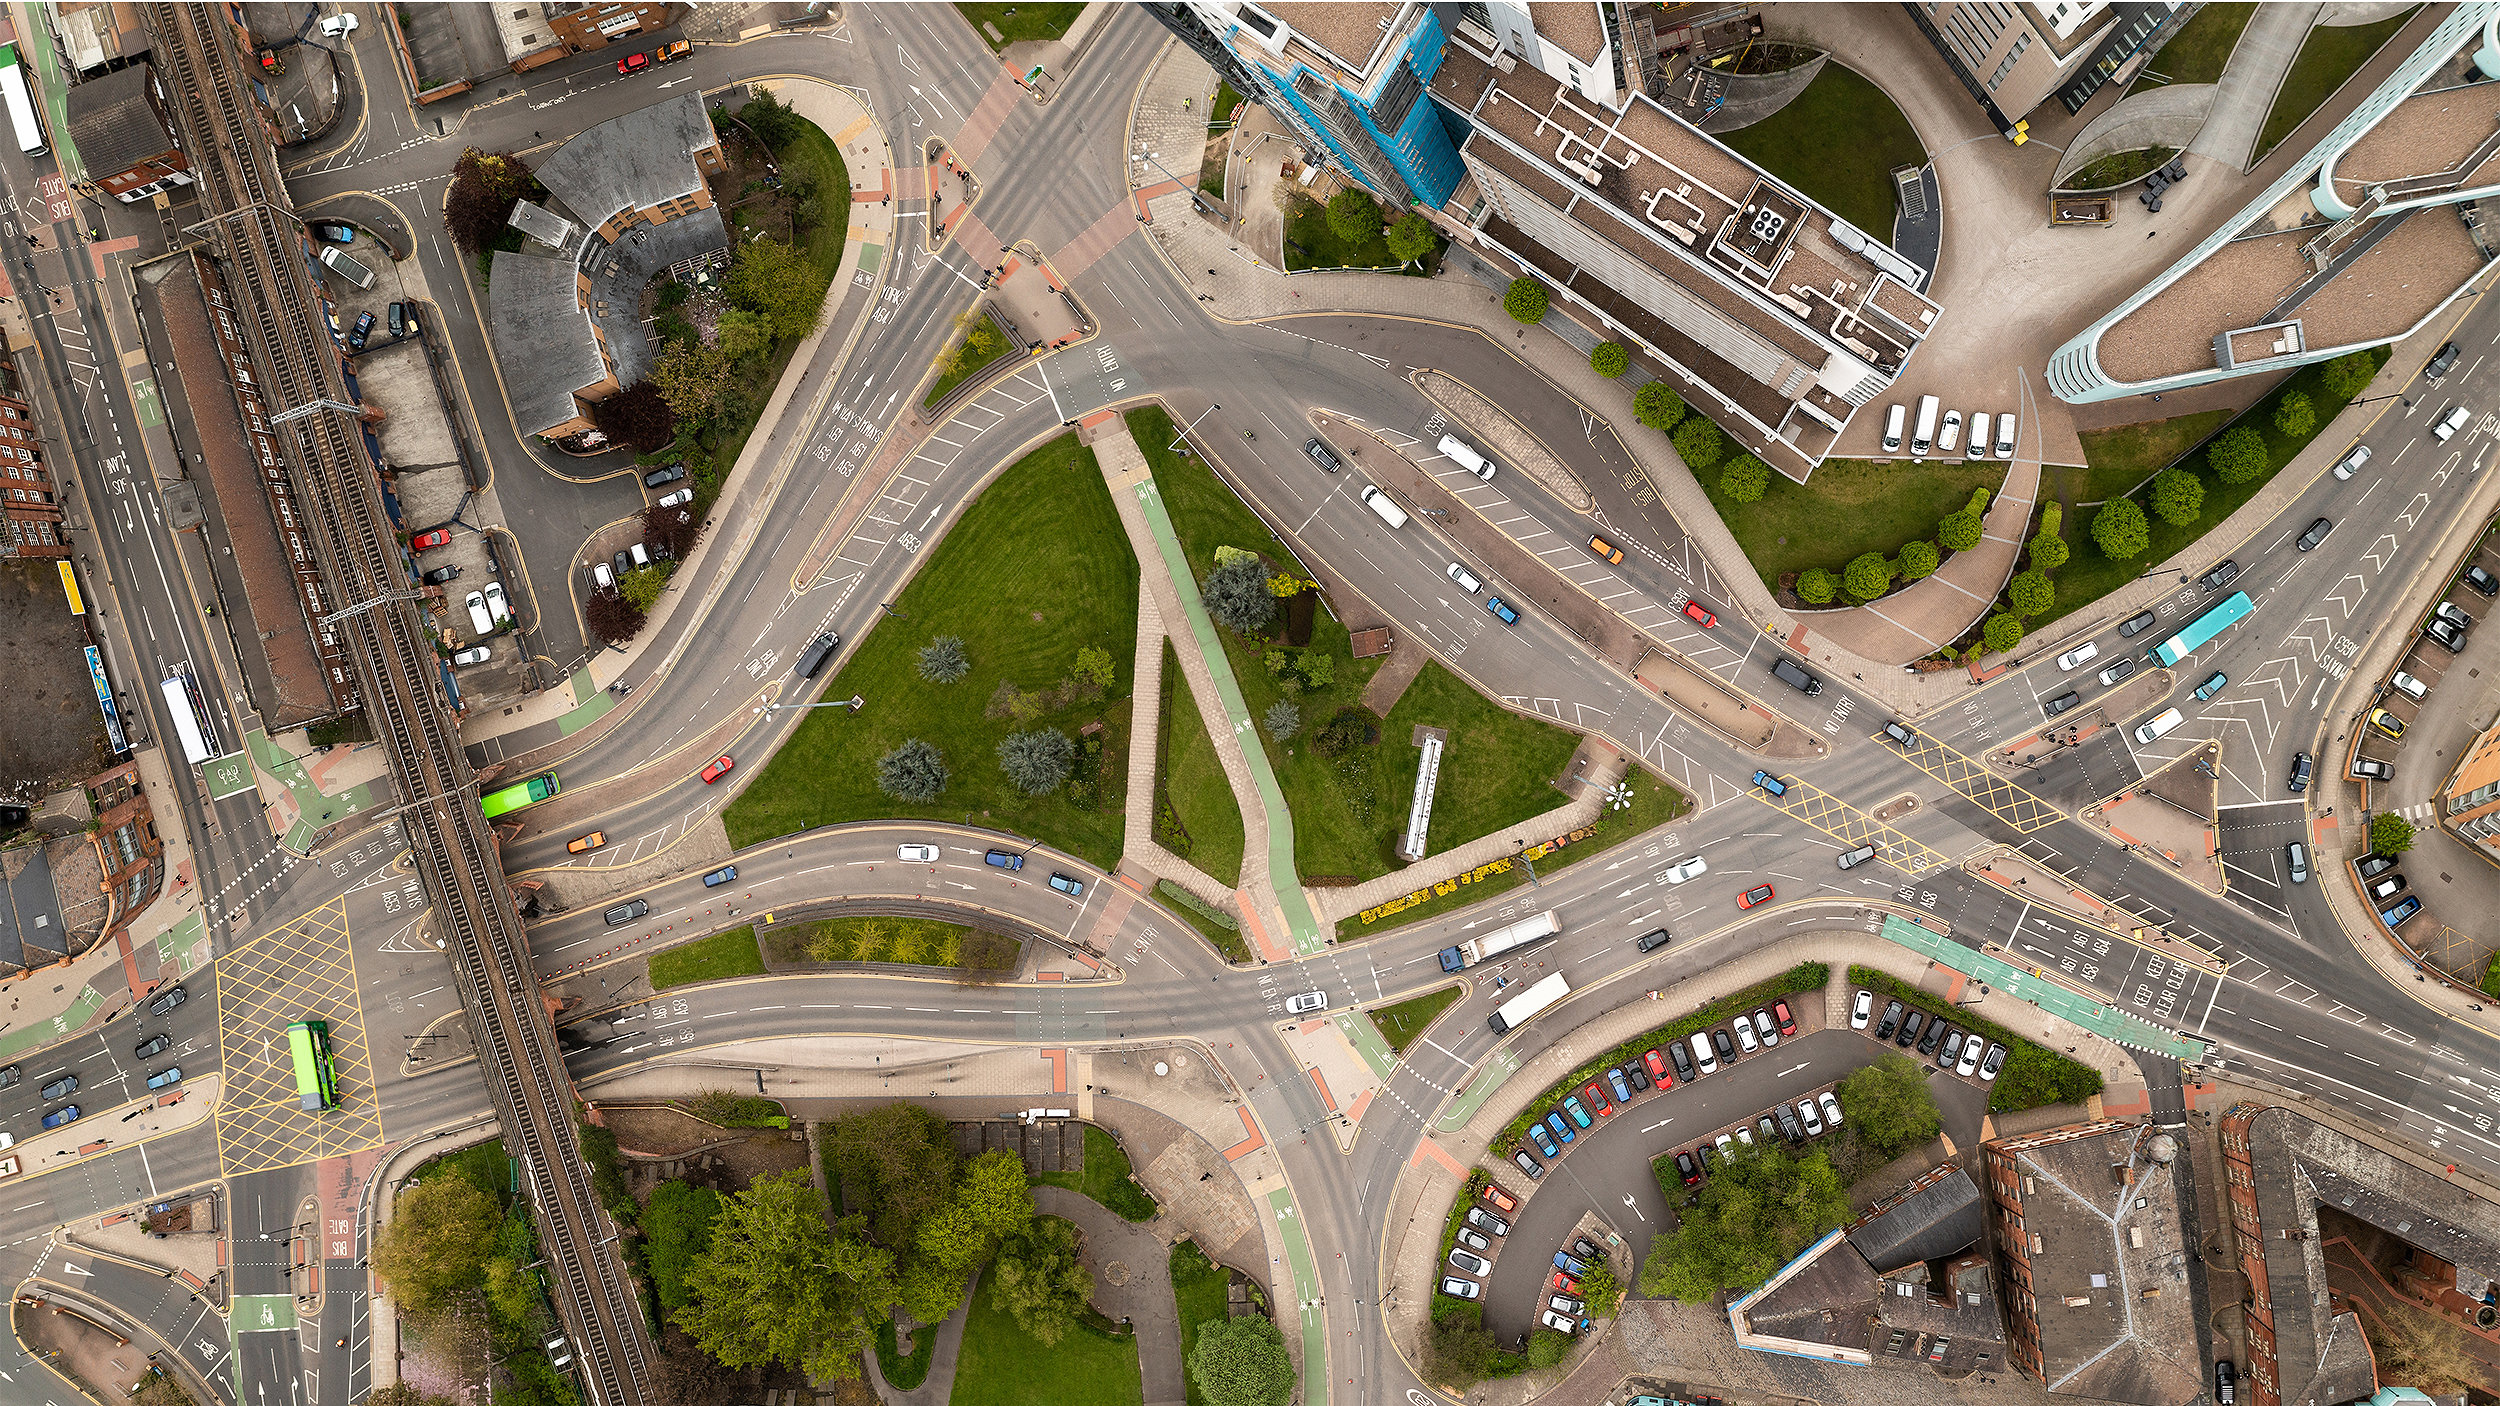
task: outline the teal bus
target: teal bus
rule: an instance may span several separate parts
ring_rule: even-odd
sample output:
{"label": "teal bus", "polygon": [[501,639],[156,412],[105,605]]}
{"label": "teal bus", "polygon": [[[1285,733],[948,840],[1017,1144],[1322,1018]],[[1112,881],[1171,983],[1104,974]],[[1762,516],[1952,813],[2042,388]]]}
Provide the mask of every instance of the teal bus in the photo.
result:
{"label": "teal bus", "polygon": [[292,1023],[287,1030],[302,1110],[320,1113],[337,1105],[335,1078],[326,1022],[314,1020]]}
{"label": "teal bus", "polygon": [[2252,613],[2254,604],[2244,592],[2239,592],[2208,610],[2187,627],[2159,645],[2149,656],[2163,667],[2175,666],[2179,661]]}
{"label": "teal bus", "polygon": [[548,772],[483,796],[481,802],[483,813],[490,819],[542,802],[558,794],[561,784],[553,772]]}

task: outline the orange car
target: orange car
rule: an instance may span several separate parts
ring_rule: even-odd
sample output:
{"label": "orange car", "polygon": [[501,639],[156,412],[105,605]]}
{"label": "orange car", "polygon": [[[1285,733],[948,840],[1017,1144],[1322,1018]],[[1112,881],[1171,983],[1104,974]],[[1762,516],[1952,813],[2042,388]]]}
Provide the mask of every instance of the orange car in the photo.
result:
{"label": "orange car", "polygon": [[1589,540],[1588,547],[1600,559],[1619,566],[1625,558],[1622,550],[1612,545],[1602,537],[1594,536]]}
{"label": "orange car", "polygon": [[652,57],[655,63],[664,64],[671,63],[691,56],[691,42],[680,39],[663,45],[653,52]]}
{"label": "orange car", "polygon": [[575,854],[583,853],[603,847],[606,842],[603,831],[593,831],[568,842],[568,852]]}

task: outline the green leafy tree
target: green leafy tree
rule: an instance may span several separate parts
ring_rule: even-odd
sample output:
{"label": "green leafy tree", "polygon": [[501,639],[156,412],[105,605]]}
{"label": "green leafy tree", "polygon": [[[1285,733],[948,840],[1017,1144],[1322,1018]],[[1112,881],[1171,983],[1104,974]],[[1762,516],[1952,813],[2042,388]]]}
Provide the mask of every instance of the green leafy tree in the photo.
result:
{"label": "green leafy tree", "polygon": [[2000,613],[1989,618],[1983,629],[1982,641],[1985,649],[1991,652],[2004,653],[2014,648],[2024,637],[2024,628],[2020,620],[2012,614]]}
{"label": "green leafy tree", "polygon": [[2014,615],[2025,618],[2035,617],[2047,612],[2055,602],[2055,587],[2045,574],[2035,569],[2018,573],[2008,582],[2008,596]]}
{"label": "green leafy tree", "polygon": [[1717,463],[1725,452],[1724,440],[1719,428],[1705,417],[1695,415],[1684,419],[1672,433],[1671,440],[1680,458],[1697,474]]}
{"label": "green leafy tree", "polygon": [[[914,1254],[902,1258],[895,1275],[896,1307],[903,1313],[923,1323],[942,1322],[963,1300],[969,1277],[967,1272],[926,1254]],[[933,1217],[923,1229],[937,1225],[940,1217]]]}
{"label": "green leafy tree", "polygon": [[2315,429],[2317,417],[2311,398],[2303,392],[2293,391],[2285,394],[2278,403],[2271,421],[2278,432],[2288,437],[2299,438],[2309,435]]}
{"label": "green leafy tree", "polygon": [[916,653],[916,668],[920,678],[933,683],[946,684],[958,681],[968,674],[971,666],[964,641],[959,636],[944,635],[933,638]]}
{"label": "green leafy tree", "polygon": [[1282,1334],[1271,1319],[1256,1314],[1218,1319],[1202,1326],[1188,1353],[1188,1370],[1208,1406],[1282,1406],[1290,1400],[1295,1380]]}
{"label": "green leafy tree", "polygon": [[1628,349],[1621,343],[1606,340],[1593,348],[1590,357],[1591,368],[1598,374],[1609,379],[1619,378],[1628,371],[1630,362]]}
{"label": "green leafy tree", "polygon": [[2133,500],[2121,498],[2106,503],[2094,517],[2090,530],[2096,544],[2105,556],[2113,560],[2131,560],[2142,555],[2150,546],[2149,524],[2143,511]]}
{"label": "green leafy tree", "polygon": [[2361,351],[2345,354],[2318,367],[2318,383],[2322,395],[2331,400],[2339,401],[2348,400],[2359,393],[2373,377],[2377,368],[2370,352]]}
{"label": "green leafy tree", "polygon": [[2237,484],[2254,480],[2266,471],[2269,461],[2263,438],[2254,427],[2244,425],[2226,431],[2214,439],[2207,449],[2207,460],[2223,484]]}
{"label": "green leafy tree", "polygon": [[827,1167],[839,1176],[850,1204],[869,1208],[869,1230],[879,1244],[898,1249],[912,1244],[920,1221],[952,1199],[960,1162],[944,1119],[917,1104],[897,1102],[836,1119],[826,1144]]}
{"label": "green leafy tree", "polygon": [[829,288],[830,276],[789,244],[767,239],[740,244],[725,283],[725,293],[735,306],[762,316],[778,340],[804,337],[816,327]]}
{"label": "green leafy tree", "polygon": [[1915,581],[1932,574],[1940,564],[1941,556],[1936,543],[1920,540],[1905,544],[1901,551],[1899,562],[1901,576],[1904,580]]}
{"label": "green leafy tree", "polygon": [[1794,589],[1799,598],[1809,604],[1818,605],[1828,604],[1838,594],[1840,583],[1833,575],[1821,567],[1812,567],[1799,574]]}
{"label": "green leafy tree", "polygon": [[1967,509],[1948,515],[1939,521],[1938,540],[1945,549],[1957,552],[1971,550],[1979,544],[1984,534],[1984,517]]}
{"label": "green leafy tree", "polygon": [[1662,432],[1671,431],[1686,413],[1686,405],[1679,394],[1661,381],[1653,380],[1642,385],[1634,394],[1634,415],[1643,425]]}
{"label": "green leafy tree", "polygon": [[503,1325],[525,1325],[542,1294],[541,1287],[532,1275],[512,1259],[497,1254],[485,1260],[484,1295],[494,1320]]}
{"label": "green leafy tree", "polygon": [[859,1354],[871,1344],[873,1320],[888,1314],[896,1300],[893,1254],[846,1235],[838,1237],[826,1222],[827,1203],[802,1169],[756,1179],[747,1190],[726,1199],[713,1225],[711,1245],[687,1276],[694,1300],[674,1317],[701,1348],[731,1368],[787,1365],[820,1380],[856,1377]]}
{"label": "green leafy tree", "polygon": [[1288,740],[1299,731],[1302,719],[1299,707],[1290,700],[1280,699],[1266,710],[1263,717],[1263,724],[1273,739],[1280,742]]}
{"label": "green leafy tree", "polygon": [[1076,755],[1075,742],[1059,728],[1039,728],[1011,732],[996,745],[996,754],[1007,779],[1028,795],[1046,795],[1059,789],[1072,773]]}
{"label": "green leafy tree", "polygon": [[2172,525],[2184,526],[2195,521],[2200,513],[2205,494],[2204,484],[2198,475],[2173,466],[2158,473],[2151,483],[2151,499],[2155,513]]}
{"label": "green leafy tree", "polygon": [[371,1268],[387,1282],[401,1311],[418,1320],[433,1317],[465,1293],[482,1286],[485,1262],[503,1215],[493,1199],[466,1178],[445,1176],[417,1182],[399,1194],[392,1219],[378,1237],[371,1253]]}
{"label": "green leafy tree", "polygon": [[684,1279],[691,1267],[709,1248],[713,1223],[720,1214],[721,1199],[717,1193],[676,1179],[661,1183],[650,1196],[641,1221],[647,1264],[664,1314],[673,1314],[691,1301]]}
{"label": "green leafy tree", "polygon": [[1358,187],[1349,186],[1332,195],[1326,205],[1326,221],[1332,233],[1347,243],[1358,244],[1381,232],[1380,210],[1377,201],[1366,191]]}
{"label": "green leafy tree", "polygon": [[2029,547],[2031,564],[2034,568],[2046,571],[2054,570],[2063,565],[2070,559],[2070,547],[2061,537],[2044,532],[2033,539]]}
{"label": "green leafy tree", "polygon": [[1505,312],[1520,323],[1532,325],[1541,321],[1550,306],[1550,294],[1533,278],[1522,277],[1513,280],[1504,294],[1503,305]]}
{"label": "green leafy tree", "polygon": [[1884,594],[1890,587],[1893,577],[1893,568],[1880,552],[1867,552],[1853,559],[1843,569],[1843,584],[1849,595],[1859,601],[1870,601]]}
{"label": "green leafy tree", "polygon": [[731,359],[719,348],[690,341],[671,341],[656,359],[650,379],[672,411],[681,419],[700,420],[712,413],[730,384]]}
{"label": "green leafy tree", "polygon": [[1837,1096],[1858,1139],[1888,1160],[1933,1141],[1941,1127],[1940,1115],[1929,1090],[1922,1065],[1900,1053],[1886,1053],[1875,1063],[1851,1073],[1838,1085]]}
{"label": "green leafy tree", "polygon": [[2407,818],[2393,812],[2381,812],[2373,816],[2370,824],[2369,835],[2373,850],[2388,855],[2402,854],[2412,848],[2416,828]]}
{"label": "green leafy tree", "polygon": [[737,114],[738,121],[768,148],[776,151],[797,137],[804,119],[768,90],[756,90]]}
{"label": "green leafy tree", "polygon": [[1115,679],[1115,666],[1110,652],[1097,646],[1082,646],[1076,655],[1075,676],[1096,688],[1107,689]]}
{"label": "green leafy tree", "polygon": [[1433,1380],[1458,1385],[1469,1385],[1491,1374],[1504,1355],[1490,1331],[1482,1327],[1480,1320],[1470,1322],[1437,1322],[1427,1344],[1428,1371]]}
{"label": "green leafy tree", "polygon": [[932,801],[943,792],[951,777],[941,750],[921,739],[910,738],[879,758],[876,769],[878,789],[891,798],[909,803],[922,804]]}
{"label": "green leafy tree", "polygon": [[1532,1370],[1542,1370],[1559,1364],[1569,1353],[1571,1338],[1551,1328],[1539,1328],[1529,1338],[1524,1355],[1527,1367]]}
{"label": "green leafy tree", "polygon": [[1391,255],[1403,264],[1418,263],[1433,251],[1436,241],[1436,235],[1429,221],[1420,213],[1409,211],[1390,224],[1384,233],[1384,241]]}
{"label": "green leafy tree", "polygon": [[1201,596],[1211,619],[1240,635],[1263,631],[1274,621],[1278,608],[1275,597],[1268,591],[1266,569],[1257,558],[1242,555],[1215,567],[1201,584]]}
{"label": "green leafy tree", "polygon": [[1617,1314],[1624,1296],[1624,1288],[1606,1263],[1594,1264],[1581,1278],[1582,1296],[1585,1302],[1587,1316],[1593,1319],[1611,1318]]}
{"label": "green leafy tree", "polygon": [[1723,494],[1736,503],[1751,503],[1759,500],[1767,489],[1770,474],[1767,468],[1756,456],[1740,453],[1721,468],[1721,486]]}
{"label": "green leafy tree", "polygon": [[1685,1211],[1673,1235],[1658,1237],[1640,1275],[1642,1293],[1698,1304],[1723,1291],[1757,1288],[1813,1240],[1850,1220],[1847,1192],[1822,1150],[1800,1158],[1777,1146],[1732,1156],[1703,1186],[1694,1206]]}
{"label": "green leafy tree", "polygon": [[771,324],[761,315],[738,308],[729,308],[722,312],[716,322],[717,347],[734,364],[770,351],[774,338]]}
{"label": "green leafy tree", "polygon": [[1020,1327],[1045,1346],[1055,1345],[1068,1329],[1076,1325],[1093,1291],[1092,1275],[1077,1260],[1077,1229],[1062,1217],[1037,1217],[1029,1231],[1002,1244],[986,1280],[997,1301]]}

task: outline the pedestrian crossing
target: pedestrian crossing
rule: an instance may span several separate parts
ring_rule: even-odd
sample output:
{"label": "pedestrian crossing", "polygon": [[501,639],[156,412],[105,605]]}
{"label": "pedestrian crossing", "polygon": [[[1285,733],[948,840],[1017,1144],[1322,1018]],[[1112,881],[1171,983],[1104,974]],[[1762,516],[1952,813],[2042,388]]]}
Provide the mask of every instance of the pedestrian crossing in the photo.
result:
{"label": "pedestrian crossing", "polygon": [[2436,803],[2425,801],[2408,806],[2392,808],[2392,813],[2399,815],[2418,826],[2431,826],[2436,824]]}

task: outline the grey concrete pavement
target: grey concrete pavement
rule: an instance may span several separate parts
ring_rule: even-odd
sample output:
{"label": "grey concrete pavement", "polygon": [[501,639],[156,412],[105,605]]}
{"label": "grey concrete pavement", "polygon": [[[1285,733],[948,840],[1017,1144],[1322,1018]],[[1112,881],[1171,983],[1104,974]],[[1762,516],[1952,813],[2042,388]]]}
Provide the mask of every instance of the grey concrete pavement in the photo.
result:
{"label": "grey concrete pavement", "polygon": [[2233,51],[2205,122],[2188,151],[2245,171],[2256,160],[2255,146],[2278,91],[2312,26],[2318,22],[2320,5],[2294,1],[2257,6]]}
{"label": "grey concrete pavement", "polygon": [[1107,1316],[1134,1324],[1145,1406],[1172,1406],[1185,1400],[1183,1353],[1168,1263],[1170,1246],[1146,1225],[1128,1221],[1087,1196],[1058,1187],[1033,1187],[1037,1212],[1072,1220],[1084,1237],[1079,1259],[1095,1276],[1094,1307]]}

